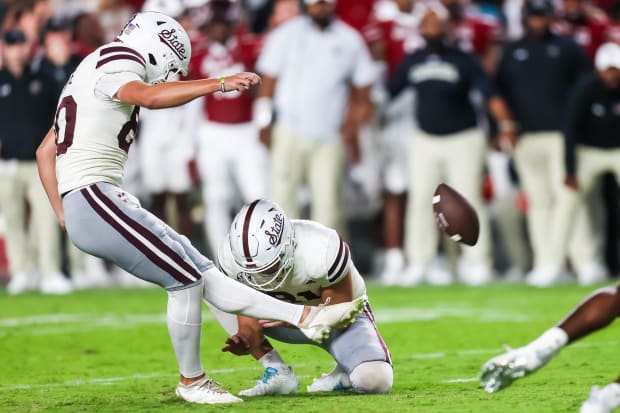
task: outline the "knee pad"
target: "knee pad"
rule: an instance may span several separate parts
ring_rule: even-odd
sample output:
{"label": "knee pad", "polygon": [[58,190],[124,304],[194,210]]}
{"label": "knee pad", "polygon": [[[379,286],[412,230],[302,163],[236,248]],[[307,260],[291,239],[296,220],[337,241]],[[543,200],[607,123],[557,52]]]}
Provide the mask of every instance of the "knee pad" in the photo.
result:
{"label": "knee pad", "polygon": [[384,361],[371,361],[362,363],[353,369],[349,376],[353,387],[358,393],[367,393],[372,394],[387,393],[391,391],[393,382],[393,373],[392,366],[388,363]]}

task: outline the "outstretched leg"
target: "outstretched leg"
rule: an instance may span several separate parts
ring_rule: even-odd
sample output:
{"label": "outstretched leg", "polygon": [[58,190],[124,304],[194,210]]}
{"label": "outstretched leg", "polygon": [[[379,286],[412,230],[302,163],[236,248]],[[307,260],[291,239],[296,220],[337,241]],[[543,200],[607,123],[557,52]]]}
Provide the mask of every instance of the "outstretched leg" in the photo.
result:
{"label": "outstretched leg", "polygon": [[564,319],[559,323],[558,328],[562,329],[566,334],[568,339],[568,344],[595,331],[604,328],[620,315],[620,286],[600,288],[587,298]]}
{"label": "outstretched leg", "polygon": [[588,297],[557,325],[544,332],[541,336],[525,346],[507,352],[488,361],[483,367],[481,375],[481,384],[487,392],[494,392],[506,387],[516,379],[527,375],[539,369],[549,361],[565,346],[593,332],[604,328],[620,315],[620,286],[601,288]]}

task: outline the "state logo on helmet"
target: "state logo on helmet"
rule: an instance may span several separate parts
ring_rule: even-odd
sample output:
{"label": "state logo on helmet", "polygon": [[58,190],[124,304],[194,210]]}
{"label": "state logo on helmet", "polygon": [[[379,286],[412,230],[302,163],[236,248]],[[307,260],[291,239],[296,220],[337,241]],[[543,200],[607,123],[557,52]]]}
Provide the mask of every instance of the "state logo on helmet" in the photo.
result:
{"label": "state logo on helmet", "polygon": [[229,241],[234,261],[245,271],[241,275],[245,282],[252,287],[264,291],[274,291],[282,285],[292,270],[294,253],[296,245],[292,224],[280,207],[272,201],[259,199],[243,207],[233,220],[229,234]]}
{"label": "state logo on helmet", "polygon": [[167,81],[170,75],[178,73],[186,75],[191,53],[191,46],[189,37],[183,27],[174,19],[162,13],[149,11],[135,14],[116,37],[125,44],[139,52],[144,58],[147,63],[147,82],[153,84]]}

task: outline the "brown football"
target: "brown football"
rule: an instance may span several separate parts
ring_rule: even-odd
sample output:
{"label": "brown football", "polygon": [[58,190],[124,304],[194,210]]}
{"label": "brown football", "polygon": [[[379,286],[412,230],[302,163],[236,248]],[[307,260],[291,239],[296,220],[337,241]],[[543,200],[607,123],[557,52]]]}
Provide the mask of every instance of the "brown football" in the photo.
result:
{"label": "brown football", "polygon": [[449,236],[453,240],[472,246],[476,244],[479,234],[479,221],[477,213],[468,201],[459,193],[454,189],[446,184],[442,183],[436,189],[433,198],[433,209],[436,221],[441,230]]}

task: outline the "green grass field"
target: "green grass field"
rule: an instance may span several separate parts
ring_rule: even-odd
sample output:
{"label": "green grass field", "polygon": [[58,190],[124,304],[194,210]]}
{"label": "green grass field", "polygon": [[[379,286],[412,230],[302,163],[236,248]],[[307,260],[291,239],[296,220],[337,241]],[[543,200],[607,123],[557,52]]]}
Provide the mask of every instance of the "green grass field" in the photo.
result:
{"label": "green grass field", "polygon": [[[309,346],[278,345],[280,352],[301,378],[301,393],[295,396],[248,399],[243,404],[230,406],[205,406],[188,404],[175,398],[174,389],[177,382],[176,365],[165,325],[166,293],[158,289],[84,291],[61,297],[42,296],[38,294],[10,297],[0,293],[0,412],[174,412],[178,411],[283,412],[575,412],[593,384],[607,384],[618,375],[617,350],[620,343],[615,326],[598,333],[566,349],[544,369],[499,393],[490,395],[480,389],[475,379],[483,362],[501,352],[504,343],[516,346],[524,344],[555,322],[593,289],[571,286],[540,290],[521,286],[503,285],[475,289],[459,286],[444,288],[383,288],[370,285],[369,294],[382,334],[393,354],[395,382],[391,395],[363,396],[345,393],[312,396],[305,393],[305,387],[316,377],[334,366],[327,353]],[[205,310],[202,350],[204,363],[212,377],[234,392],[253,385],[262,372],[259,364],[248,357],[239,357],[219,352],[226,335]]]}

